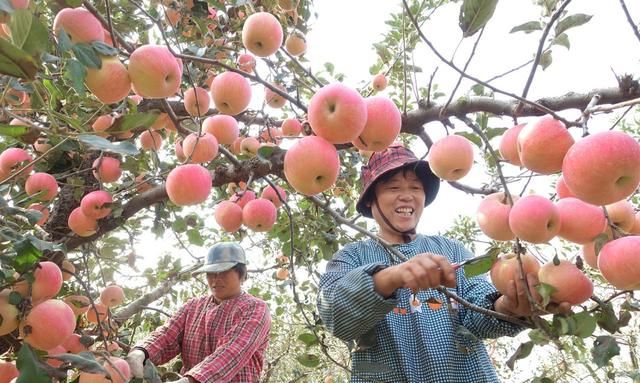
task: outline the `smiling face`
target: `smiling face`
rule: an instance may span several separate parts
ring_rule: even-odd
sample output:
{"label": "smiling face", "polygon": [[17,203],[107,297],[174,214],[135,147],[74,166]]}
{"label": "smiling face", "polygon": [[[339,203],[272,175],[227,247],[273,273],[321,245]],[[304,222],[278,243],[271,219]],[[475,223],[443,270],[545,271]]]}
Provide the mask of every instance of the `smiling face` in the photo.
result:
{"label": "smiling face", "polygon": [[[380,237],[392,243],[404,243],[402,232],[408,231],[415,228],[419,221],[424,208],[425,196],[423,184],[412,169],[398,171],[389,177],[384,177],[376,182],[374,190],[376,198],[376,203],[373,198],[366,204],[371,207],[373,217],[378,224],[380,232]],[[385,221],[382,215],[389,221],[390,225]]]}
{"label": "smiling face", "polygon": [[218,273],[207,273],[207,282],[214,297],[218,302],[238,296],[241,292],[241,286],[243,281],[238,271],[233,268],[232,269]]}

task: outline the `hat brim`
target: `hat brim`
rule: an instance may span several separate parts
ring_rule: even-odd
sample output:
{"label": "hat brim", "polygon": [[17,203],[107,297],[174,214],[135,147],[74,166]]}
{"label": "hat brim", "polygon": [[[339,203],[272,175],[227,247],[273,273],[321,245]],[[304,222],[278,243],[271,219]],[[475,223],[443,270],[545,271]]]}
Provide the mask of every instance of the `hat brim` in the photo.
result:
{"label": "hat brim", "polygon": [[223,272],[229,270],[239,263],[237,262],[222,262],[213,264],[205,265],[196,271],[191,274],[195,275],[203,273],[218,273]]}
{"label": "hat brim", "polygon": [[418,160],[405,163],[396,167],[387,170],[379,175],[370,183],[366,189],[362,191],[361,195],[356,205],[356,210],[365,217],[372,218],[371,208],[367,204],[379,178],[388,173],[407,167],[413,167],[417,176],[422,183],[425,194],[425,201],[424,206],[427,206],[434,201],[438,193],[440,185],[440,180],[431,170],[427,161],[422,160]]}

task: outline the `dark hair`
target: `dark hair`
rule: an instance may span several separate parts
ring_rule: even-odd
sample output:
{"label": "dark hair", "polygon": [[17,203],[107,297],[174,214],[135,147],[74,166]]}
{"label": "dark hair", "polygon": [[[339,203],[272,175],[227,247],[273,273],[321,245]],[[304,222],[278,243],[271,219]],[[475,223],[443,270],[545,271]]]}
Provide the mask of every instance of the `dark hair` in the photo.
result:
{"label": "dark hair", "polygon": [[364,203],[369,203],[373,197],[375,192],[375,188],[378,183],[383,183],[388,181],[401,171],[406,179],[407,172],[413,171],[417,177],[416,167],[417,163],[415,164],[409,164],[389,171],[385,173],[380,176],[372,183],[363,199]]}
{"label": "dark hair", "polygon": [[231,270],[235,270],[238,274],[241,281],[242,280],[243,281],[247,279],[247,269],[246,265],[241,263],[237,263]]}

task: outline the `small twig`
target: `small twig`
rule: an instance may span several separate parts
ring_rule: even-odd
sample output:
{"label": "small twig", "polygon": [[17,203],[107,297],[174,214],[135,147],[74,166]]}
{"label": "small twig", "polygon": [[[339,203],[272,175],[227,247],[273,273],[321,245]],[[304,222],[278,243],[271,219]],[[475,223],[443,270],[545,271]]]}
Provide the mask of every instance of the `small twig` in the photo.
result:
{"label": "small twig", "polygon": [[620,2],[621,6],[630,25],[634,33],[640,42],[640,32],[637,27],[632,18],[624,1],[625,0],[620,0]]}
{"label": "small twig", "polygon": [[[593,112],[593,110],[600,100],[602,96],[599,94],[595,94],[583,112],[580,121],[581,126],[582,124],[583,133],[583,137],[586,137],[588,134],[588,128],[587,123],[590,117]],[[638,99],[640,103],[640,99]]]}

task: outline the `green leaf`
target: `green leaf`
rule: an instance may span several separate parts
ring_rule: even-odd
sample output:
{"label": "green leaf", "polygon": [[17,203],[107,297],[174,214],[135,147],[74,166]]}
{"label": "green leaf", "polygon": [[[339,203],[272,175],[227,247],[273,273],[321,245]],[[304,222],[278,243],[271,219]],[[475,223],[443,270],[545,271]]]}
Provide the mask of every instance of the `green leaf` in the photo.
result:
{"label": "green leaf", "polygon": [[13,247],[17,254],[14,260],[15,267],[17,272],[24,272],[31,268],[39,259],[42,255],[42,252],[33,245],[33,244],[26,238],[13,243]]}
{"label": "green leaf", "polygon": [[317,337],[312,333],[303,333],[298,336],[298,339],[304,343],[307,347],[312,346],[319,343]]}
{"label": "green leaf", "polygon": [[492,248],[483,256],[487,256],[486,258],[482,258],[477,261],[473,261],[464,265],[463,268],[466,278],[470,278],[476,276],[481,275],[489,271],[493,265],[496,261],[500,250],[499,248]]}
{"label": "green leaf", "polygon": [[552,41],[552,44],[559,45],[565,47],[568,51],[570,48],[570,42],[567,34],[563,33],[559,35]]}
{"label": "green leaf", "polygon": [[502,135],[506,132],[507,128],[487,128],[486,131],[486,135],[489,140]]}
{"label": "green leaf", "polygon": [[306,353],[297,356],[296,359],[299,363],[306,367],[313,368],[315,368],[320,364],[320,360],[317,355],[313,354]]}
{"label": "green leaf", "polygon": [[582,338],[586,338],[592,335],[596,328],[597,324],[596,318],[591,315],[588,311],[585,311],[572,315],[576,326],[573,334]]}
{"label": "green leaf", "polygon": [[534,344],[539,345],[544,345],[548,344],[549,340],[549,338],[547,334],[543,331],[539,329],[532,329],[528,334],[529,337]]}
{"label": "green leaf", "polygon": [[189,229],[187,232],[187,236],[189,240],[190,243],[197,246],[202,246],[204,245],[204,241],[200,234],[200,230],[195,228],[193,229]]}
{"label": "green leaf", "polygon": [[51,383],[51,377],[46,374],[44,370],[39,367],[37,362],[38,358],[35,352],[27,343],[23,343],[17,354],[16,366],[20,372],[19,376],[16,383]]}
{"label": "green leaf", "polygon": [[506,363],[508,367],[512,370],[514,369],[514,365],[516,360],[523,359],[530,355],[534,345],[534,342],[529,341],[519,345],[519,346],[513,355],[508,359]]}
{"label": "green leaf", "polygon": [[113,124],[108,130],[110,132],[124,132],[129,131],[133,129],[147,129],[155,122],[159,115],[154,113],[131,113],[116,119]]}
{"label": "green leaf", "polygon": [[615,340],[616,339],[610,336],[606,335],[604,336],[598,336],[594,342],[594,346],[591,352],[593,359],[594,363],[599,367],[603,367],[607,365],[610,359],[615,356],[620,354],[620,348]]}
{"label": "green leaf", "polygon": [[86,70],[85,66],[75,59],[71,59],[66,63],[65,67],[64,78],[68,80],[73,88],[77,92],[79,96],[84,96],[86,91],[85,92],[84,82],[86,75]]}
{"label": "green leaf", "polygon": [[550,50],[545,50],[547,51],[543,52],[540,58],[539,64],[542,68],[544,70],[551,65],[552,61],[552,51]]}
{"label": "green leaf", "polygon": [[261,146],[258,150],[256,155],[262,159],[268,160],[275,155],[286,152],[285,151],[285,150],[277,146]]}
{"label": "green leaf", "polygon": [[62,52],[66,52],[72,49],[73,45],[69,36],[66,31],[62,28],[58,30],[57,39],[58,45],[58,49]]}
{"label": "green leaf", "polygon": [[558,290],[554,287],[548,284],[540,282],[536,287],[536,289],[540,295],[542,299],[542,304],[541,302],[542,307],[546,307],[549,304],[551,297],[552,294]]}
{"label": "green leaf", "polygon": [[15,292],[17,291],[13,291],[9,293],[8,299],[8,303],[13,305],[16,306],[21,303],[23,299],[19,292]]}
{"label": "green leaf", "polygon": [[18,125],[0,124],[0,136],[13,137],[19,137],[25,134],[29,131],[29,127],[27,126]]}
{"label": "green leaf", "polygon": [[608,235],[607,233],[600,233],[594,240],[594,250],[596,258],[596,261],[603,246],[611,240]]}
{"label": "green leaf", "polygon": [[538,21],[530,21],[519,25],[512,28],[509,33],[513,33],[521,31],[526,33],[530,33],[537,30],[541,30],[542,26],[540,22]]}
{"label": "green leaf", "polygon": [[593,15],[588,15],[580,13],[568,16],[558,22],[555,28],[555,35],[558,36],[567,30],[571,28],[579,26],[589,22]]}
{"label": "green leaf", "polygon": [[537,0],[537,3],[545,8],[545,16],[550,16],[553,12],[555,9],[558,0]]}
{"label": "green leaf", "polygon": [[24,8],[13,13],[9,24],[11,31],[11,38],[14,43],[32,56],[37,58],[42,53],[48,49],[49,41],[48,30],[37,17],[34,17],[32,11]]}
{"label": "green leaf", "polygon": [[101,55],[108,56],[115,56],[118,54],[118,50],[114,47],[107,44],[101,41],[94,41],[91,43],[91,47],[95,50],[94,51]]}
{"label": "green leaf", "polygon": [[115,153],[126,155],[137,155],[139,152],[138,148],[132,143],[128,141],[115,142],[111,142],[105,138],[98,136],[86,134],[78,135],[78,140],[83,143],[94,149]]}
{"label": "green leaf", "polygon": [[473,35],[483,27],[484,27],[491,18],[493,16],[498,0],[464,0],[460,8],[459,23],[461,29],[463,33],[463,37],[469,37]]}
{"label": "green leaf", "polygon": [[4,39],[0,39],[0,73],[19,78],[23,78],[29,80],[33,80],[38,70],[38,65],[31,55]]}
{"label": "green leaf", "polygon": [[610,301],[604,305],[599,305],[599,310],[596,314],[596,318],[598,326],[607,331],[613,334],[619,330],[618,319]]}
{"label": "green leaf", "polygon": [[73,45],[72,49],[78,61],[82,63],[86,68],[100,69],[102,62],[101,58],[97,55],[95,51],[89,44],[83,43],[79,43],[74,45]]}
{"label": "green leaf", "polygon": [[89,352],[81,352],[77,354],[72,354],[66,353],[48,356],[46,357],[49,359],[53,359],[68,363],[72,366],[82,371],[87,372],[93,374],[99,374],[106,375],[107,371],[105,369],[101,364],[97,362],[93,354]]}
{"label": "green leaf", "polygon": [[457,132],[454,134],[462,136],[466,138],[480,148],[482,148],[482,140],[479,136],[474,133],[468,132]]}

